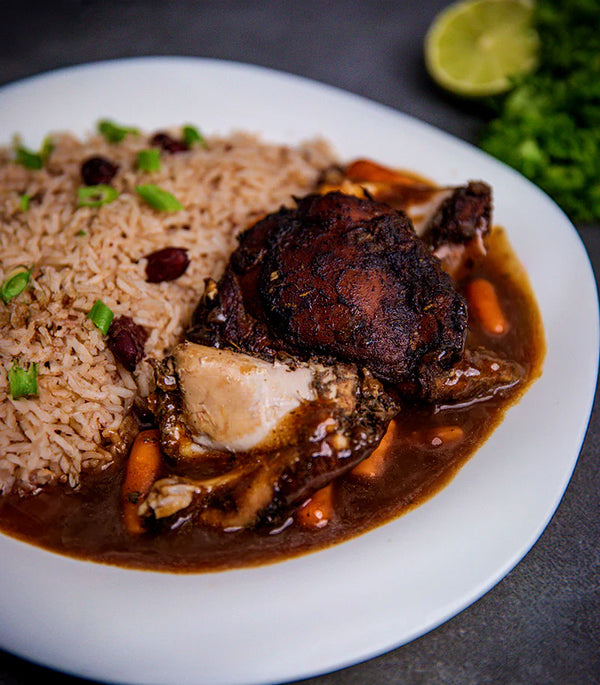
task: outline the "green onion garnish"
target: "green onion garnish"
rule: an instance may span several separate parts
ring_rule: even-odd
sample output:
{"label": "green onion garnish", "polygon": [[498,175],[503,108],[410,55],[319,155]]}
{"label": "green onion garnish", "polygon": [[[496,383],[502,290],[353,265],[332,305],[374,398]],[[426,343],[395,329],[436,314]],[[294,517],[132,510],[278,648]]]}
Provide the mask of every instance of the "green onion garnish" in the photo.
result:
{"label": "green onion garnish", "polygon": [[187,125],[183,127],[183,137],[184,141],[188,147],[192,147],[194,144],[199,143],[204,146],[206,145],[206,141],[197,128],[191,125]]}
{"label": "green onion garnish", "polygon": [[45,162],[52,152],[54,148],[54,142],[50,136],[46,136],[43,141],[40,149],[39,154],[43,162]]}
{"label": "green onion garnish", "polygon": [[31,270],[25,266],[18,266],[10,272],[0,286],[0,298],[6,303],[21,293],[26,287],[30,279]]}
{"label": "green onion garnish", "polygon": [[106,139],[109,143],[117,143],[121,141],[129,134],[137,134],[140,132],[136,128],[128,126],[123,126],[109,120],[102,120],[98,122],[98,130]]}
{"label": "green onion garnish", "polygon": [[20,210],[24,212],[28,210],[30,204],[31,196],[27,194],[22,194],[19,200],[19,206]]}
{"label": "green onion garnish", "polygon": [[20,140],[19,136],[15,136],[15,144],[16,162],[29,169],[33,169],[37,170],[41,169],[54,147],[52,140],[49,136],[45,137],[39,152],[35,152],[20,144]]}
{"label": "green onion garnish", "polygon": [[16,162],[26,168],[38,170],[43,167],[43,160],[40,154],[34,152],[21,145],[16,148]]}
{"label": "green onion garnish", "polygon": [[147,149],[145,150],[140,150],[137,154],[137,168],[141,171],[150,172],[159,171],[161,168],[161,159],[159,150],[155,149]]}
{"label": "green onion garnish", "polygon": [[38,395],[37,373],[38,367],[37,363],[30,364],[27,369],[22,368],[15,361],[8,372],[9,391],[13,399],[34,395]]}
{"label": "green onion garnish", "polygon": [[81,187],[78,190],[77,206],[80,207],[84,206],[89,207],[98,207],[109,203],[115,200],[119,194],[117,190],[111,186],[107,185],[97,185]]}
{"label": "green onion garnish", "polygon": [[135,187],[138,194],[153,208],[160,211],[171,212],[175,212],[183,209],[183,205],[169,192],[153,184],[143,184]]}
{"label": "green onion garnish", "polygon": [[98,329],[105,335],[106,335],[114,317],[113,311],[99,299],[97,299],[91,309],[87,316]]}

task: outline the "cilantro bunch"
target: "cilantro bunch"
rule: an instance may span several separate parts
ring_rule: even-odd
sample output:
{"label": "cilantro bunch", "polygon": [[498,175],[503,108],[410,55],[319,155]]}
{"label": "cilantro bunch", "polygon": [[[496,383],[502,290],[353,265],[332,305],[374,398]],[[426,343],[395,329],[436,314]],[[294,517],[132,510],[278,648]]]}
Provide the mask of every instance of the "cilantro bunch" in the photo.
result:
{"label": "cilantro bunch", "polygon": [[535,12],[535,23],[540,39],[540,56],[538,70],[520,79],[516,86],[498,105],[497,116],[486,125],[479,142],[481,148],[517,169],[552,196],[574,222],[600,222],[600,0],[538,0]]}

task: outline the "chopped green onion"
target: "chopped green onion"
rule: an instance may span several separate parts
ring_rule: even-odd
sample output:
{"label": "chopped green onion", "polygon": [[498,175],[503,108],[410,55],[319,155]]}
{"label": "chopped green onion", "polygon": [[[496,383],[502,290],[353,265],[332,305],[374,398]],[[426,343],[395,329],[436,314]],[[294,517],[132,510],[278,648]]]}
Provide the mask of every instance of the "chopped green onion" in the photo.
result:
{"label": "chopped green onion", "polygon": [[16,135],[14,139],[15,143],[16,162],[29,169],[33,169],[37,170],[41,169],[54,147],[52,140],[49,136],[45,137],[39,152],[35,152],[27,148],[20,143],[20,137]]}
{"label": "chopped green onion", "polygon": [[141,171],[150,172],[159,171],[161,168],[161,159],[159,150],[155,149],[147,149],[145,150],[140,150],[137,154],[137,168]]}
{"label": "chopped green onion", "polygon": [[86,231],[82,229],[81,229],[77,231],[76,236],[80,237],[83,236],[87,235]]}
{"label": "chopped green onion", "polygon": [[37,373],[38,367],[37,363],[30,364],[27,369],[22,368],[15,361],[12,366],[8,371],[8,380],[10,393],[13,399],[34,395],[38,395]]}
{"label": "chopped green onion", "polygon": [[19,201],[19,206],[20,210],[24,212],[28,210],[30,204],[31,196],[27,194],[22,194]]}
{"label": "chopped green onion", "polygon": [[115,200],[119,194],[117,190],[110,185],[100,185],[80,187],[78,190],[77,206],[80,207],[84,206],[89,207],[98,207],[109,203]]}
{"label": "chopped green onion", "polygon": [[98,122],[98,130],[106,139],[109,143],[117,143],[121,141],[129,134],[137,134],[140,132],[136,128],[128,126],[123,126],[109,120],[102,120]]}
{"label": "chopped green onion", "polygon": [[153,184],[136,185],[136,192],[153,208],[160,211],[171,212],[175,212],[183,209],[183,205],[169,192]]}
{"label": "chopped green onion", "polygon": [[50,155],[54,149],[54,142],[50,136],[46,136],[43,141],[40,149],[39,154],[44,163]]}
{"label": "chopped green onion", "polygon": [[192,147],[194,144],[199,143],[206,147],[206,142],[204,138],[196,127],[191,125],[187,125],[183,127],[183,137],[184,141],[188,147]]}
{"label": "chopped green onion", "polygon": [[30,279],[31,270],[25,266],[18,266],[10,272],[0,286],[0,298],[6,303],[21,293],[26,287]]}
{"label": "chopped green onion", "polygon": [[114,317],[113,311],[99,299],[97,299],[91,309],[87,316],[98,329],[105,335],[106,335]]}
{"label": "chopped green onion", "polygon": [[43,160],[41,155],[32,151],[21,145],[16,148],[16,162],[28,169],[40,170],[43,166]]}

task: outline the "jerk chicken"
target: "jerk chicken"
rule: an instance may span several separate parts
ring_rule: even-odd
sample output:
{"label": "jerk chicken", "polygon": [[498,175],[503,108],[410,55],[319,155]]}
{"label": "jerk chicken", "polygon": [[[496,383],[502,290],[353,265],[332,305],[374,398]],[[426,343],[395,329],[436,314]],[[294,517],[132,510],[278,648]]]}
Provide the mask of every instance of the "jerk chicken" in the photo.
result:
{"label": "jerk chicken", "polygon": [[151,404],[169,466],[140,506],[140,515],[157,520],[190,515],[202,524],[228,530],[268,523],[276,526],[313,493],[366,458],[379,444],[389,423],[405,402],[471,402],[517,384],[524,373],[518,364],[467,344],[468,310],[454,279],[465,261],[484,251],[491,220],[490,187],[477,181],[460,188],[435,190],[424,185],[394,195],[395,201],[378,201],[350,175],[351,194],[335,189],[296,200],[296,208],[283,208],[259,221],[239,236],[239,244],[219,281],[208,280],[185,341],[164,362],[155,364],[156,388]]}
{"label": "jerk chicken", "polygon": [[384,204],[335,192],[324,195],[312,195],[298,201],[297,209],[283,209],[261,221],[243,234],[215,294],[211,283],[194,316],[188,339],[216,347],[230,346],[268,357],[281,350],[304,358],[317,354],[356,363],[370,369],[380,380],[395,383],[417,379],[424,367],[449,368],[462,354],[467,326],[467,306],[451,280],[415,233],[406,215]]}

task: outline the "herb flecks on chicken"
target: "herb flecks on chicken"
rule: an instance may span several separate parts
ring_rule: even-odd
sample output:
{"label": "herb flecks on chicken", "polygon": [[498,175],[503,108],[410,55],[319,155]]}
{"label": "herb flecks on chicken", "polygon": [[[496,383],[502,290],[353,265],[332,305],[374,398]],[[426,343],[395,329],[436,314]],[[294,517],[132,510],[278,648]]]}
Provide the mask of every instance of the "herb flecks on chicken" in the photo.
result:
{"label": "herb flecks on chicken", "polygon": [[141,509],[142,515],[159,520],[176,515],[182,511],[202,524],[227,530],[248,527],[261,523],[280,524],[292,508],[301,504],[317,490],[354,467],[376,448],[398,407],[368,371],[346,364],[324,365],[318,362],[301,363],[295,360],[266,361],[228,350],[218,350],[188,342],[175,348],[172,355],[157,367],[156,413],[163,450],[168,455],[171,466],[169,475],[156,482]]}
{"label": "herb flecks on chicken", "polygon": [[333,192],[322,196],[312,195],[299,200],[296,209],[283,209],[265,218],[243,234],[220,283],[208,287],[207,294],[195,312],[189,339],[210,346],[236,348],[268,357],[281,350],[305,359],[315,354],[364,366],[381,380],[394,383],[417,380],[424,368],[448,369],[462,354],[467,327],[467,309],[463,298],[424,242],[417,237],[406,215],[385,204]]}

